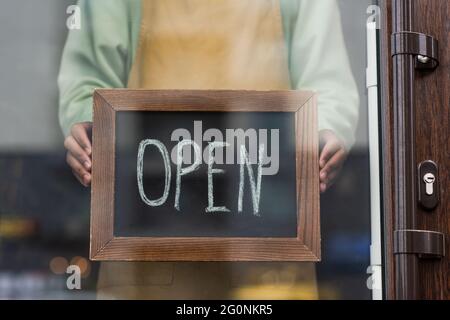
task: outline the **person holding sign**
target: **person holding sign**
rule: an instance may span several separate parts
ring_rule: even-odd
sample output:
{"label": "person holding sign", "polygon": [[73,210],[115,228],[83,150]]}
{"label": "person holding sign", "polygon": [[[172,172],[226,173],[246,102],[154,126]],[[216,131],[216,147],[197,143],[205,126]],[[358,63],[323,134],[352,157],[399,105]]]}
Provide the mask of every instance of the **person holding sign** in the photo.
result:
{"label": "person holding sign", "polygon": [[[281,90],[286,89],[312,90],[318,94],[319,132],[322,144],[320,155],[320,191],[325,192],[334,182],[354,141],[354,132],[358,115],[359,99],[355,82],[352,75],[343,37],[338,6],[335,0],[122,0],[113,2],[102,0],[79,0],[82,20],[81,30],[70,30],[63,54],[59,78],[60,98],[59,119],[66,138],[67,161],[79,181],[85,186],[89,186],[91,179],[91,151],[90,133],[92,117],[92,93],[95,88],[210,89]],[[158,263],[111,263],[102,263],[99,282],[99,295],[103,297],[138,298],[222,298],[229,297],[260,298],[281,297],[286,298],[317,297],[314,282],[314,265],[308,264]],[[238,280],[233,284],[233,270],[238,270]]]}

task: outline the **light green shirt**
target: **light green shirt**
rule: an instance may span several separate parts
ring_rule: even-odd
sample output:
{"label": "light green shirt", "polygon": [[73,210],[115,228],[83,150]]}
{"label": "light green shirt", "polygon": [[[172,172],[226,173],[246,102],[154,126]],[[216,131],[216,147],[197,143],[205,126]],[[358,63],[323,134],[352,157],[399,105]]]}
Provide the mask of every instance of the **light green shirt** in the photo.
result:
{"label": "light green shirt", "polygon": [[[353,144],[355,129],[358,117],[359,99],[357,88],[352,74],[342,31],[339,9],[335,0],[280,0],[284,33],[289,55],[288,59],[292,89],[311,90],[318,93],[319,130],[331,129],[344,141],[349,149]],[[72,125],[77,122],[92,121],[92,95],[95,88],[122,88],[127,86],[129,72],[133,63],[140,31],[141,9],[141,0],[78,0],[81,11],[81,30],[70,30],[63,53],[58,81],[60,92],[59,117],[61,126],[65,135],[69,133]]]}

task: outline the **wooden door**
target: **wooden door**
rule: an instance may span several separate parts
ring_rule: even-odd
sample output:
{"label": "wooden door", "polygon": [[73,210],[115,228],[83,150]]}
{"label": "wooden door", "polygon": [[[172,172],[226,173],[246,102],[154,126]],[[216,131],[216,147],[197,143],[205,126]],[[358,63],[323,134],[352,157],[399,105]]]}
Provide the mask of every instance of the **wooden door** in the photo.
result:
{"label": "wooden door", "polygon": [[[450,108],[449,88],[450,84],[450,49],[449,45],[450,31],[450,2],[446,0],[381,0],[382,15],[381,38],[382,128],[384,143],[382,148],[383,166],[383,205],[384,209],[385,277],[386,299],[450,299],[449,257],[450,207]],[[418,170],[419,165],[426,160],[432,160],[438,166],[433,192],[439,201],[435,207],[425,208],[418,198],[423,197],[424,172]],[[422,57],[417,53],[425,53]]]}

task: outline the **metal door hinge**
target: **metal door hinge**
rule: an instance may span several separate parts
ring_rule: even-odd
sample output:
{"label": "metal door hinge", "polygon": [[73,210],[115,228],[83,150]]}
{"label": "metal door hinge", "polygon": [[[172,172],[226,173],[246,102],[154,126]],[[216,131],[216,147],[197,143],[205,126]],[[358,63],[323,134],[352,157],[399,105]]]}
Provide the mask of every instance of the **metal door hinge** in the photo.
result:
{"label": "metal door hinge", "polygon": [[431,71],[437,68],[439,64],[438,45],[438,41],[431,36],[417,32],[403,31],[403,32],[392,33],[392,58],[396,55],[411,55],[415,56],[415,68],[419,70],[427,70]]}
{"label": "metal door hinge", "polygon": [[396,230],[394,233],[394,254],[417,254],[421,258],[441,258],[445,256],[445,237],[443,233],[433,231],[419,230]]}

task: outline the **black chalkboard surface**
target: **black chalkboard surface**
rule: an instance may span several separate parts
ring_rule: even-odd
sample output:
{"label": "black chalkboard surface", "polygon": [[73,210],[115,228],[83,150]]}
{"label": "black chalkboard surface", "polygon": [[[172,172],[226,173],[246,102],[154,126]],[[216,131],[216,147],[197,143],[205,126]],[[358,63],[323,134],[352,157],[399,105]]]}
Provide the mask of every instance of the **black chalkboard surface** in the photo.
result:
{"label": "black chalkboard surface", "polygon": [[96,90],[94,97],[92,188],[91,201],[91,239],[90,258],[96,260],[156,261],[320,261],[318,150],[316,98],[315,93],[299,91],[259,91],[143,90]]}
{"label": "black chalkboard surface", "polygon": [[[114,236],[131,236],[208,237],[212,236],[231,237],[295,237],[297,233],[297,221],[295,139],[295,113],[277,112],[268,113],[260,112],[186,112],[182,113],[164,112],[130,112],[125,111],[116,113],[116,162]],[[174,207],[176,183],[176,165],[171,161],[171,176],[169,196],[163,205],[151,207],[142,201],[138,188],[137,177],[137,157],[140,142],[147,139],[157,139],[170,151],[177,147],[178,141],[171,141],[172,134],[178,129],[188,130],[193,140],[195,132],[200,138],[202,154],[208,147],[208,141],[203,141],[204,132],[208,133],[208,129],[217,129],[222,133],[225,141],[227,131],[234,138],[229,147],[221,149],[225,161],[229,152],[234,152],[234,160],[227,164],[215,164],[213,168],[221,169],[225,172],[213,176],[213,194],[215,206],[225,206],[230,212],[207,212],[208,202],[208,164],[203,160],[197,170],[181,178],[179,202],[179,211]],[[253,198],[247,170],[244,175],[244,181],[240,182],[239,145],[239,128],[246,132],[246,149],[249,150],[250,136],[256,137],[258,145],[264,143],[270,156],[273,149],[279,149],[278,172],[272,175],[262,175],[258,215],[254,214],[252,202]],[[143,164],[143,185],[148,198],[159,198],[163,193],[165,186],[165,169],[163,159],[157,147],[153,146],[145,149]],[[242,200],[242,211],[238,212],[239,183],[244,185]],[[258,164],[252,164],[252,170],[256,175]],[[189,146],[192,160],[194,150]],[[272,139],[276,143],[276,147],[271,145]],[[271,132],[277,135],[276,137],[271,137]]]}

